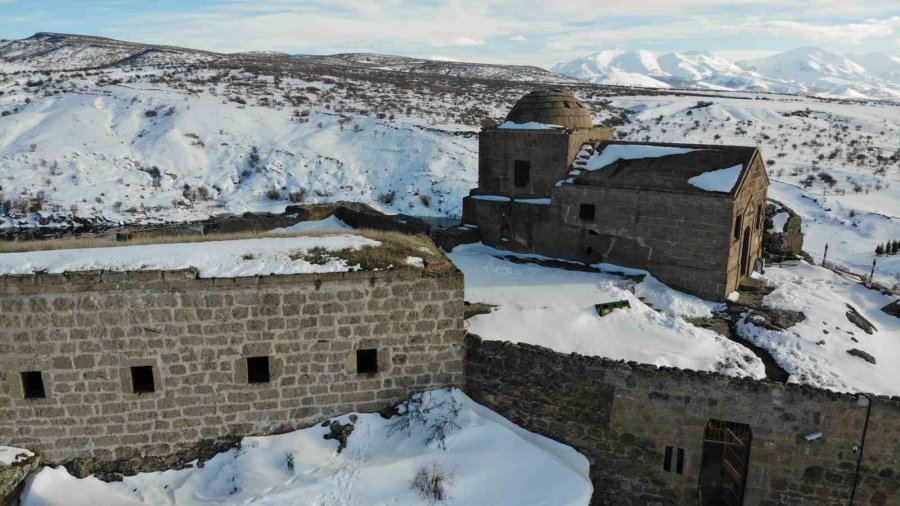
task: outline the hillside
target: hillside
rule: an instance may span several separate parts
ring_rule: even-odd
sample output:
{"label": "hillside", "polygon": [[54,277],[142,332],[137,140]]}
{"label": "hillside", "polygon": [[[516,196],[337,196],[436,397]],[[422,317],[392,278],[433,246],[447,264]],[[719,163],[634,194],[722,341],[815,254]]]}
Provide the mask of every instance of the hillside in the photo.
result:
{"label": "hillside", "polygon": [[734,62],[707,52],[696,51],[661,53],[638,50],[608,50],[556,65],[553,71],[599,84],[659,88],[694,88],[698,89],[806,94],[827,97],[858,99],[900,99],[900,58],[882,53],[844,56],[814,47],[804,47],[760,59]]}

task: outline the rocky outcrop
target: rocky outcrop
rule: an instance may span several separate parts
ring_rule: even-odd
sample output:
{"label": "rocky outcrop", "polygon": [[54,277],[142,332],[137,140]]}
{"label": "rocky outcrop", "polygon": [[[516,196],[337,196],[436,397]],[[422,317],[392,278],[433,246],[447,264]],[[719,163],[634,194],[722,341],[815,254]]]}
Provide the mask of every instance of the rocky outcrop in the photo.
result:
{"label": "rocky outcrop", "polygon": [[854,348],[846,351],[849,354],[858,357],[872,364],[876,364],[876,359],[870,354],[864,351]]}
{"label": "rocky outcrop", "polygon": [[781,261],[794,258],[803,257],[803,245],[802,218],[789,208],[776,201],[770,201],[767,206],[763,240],[763,252],[768,261]]}
{"label": "rocky outcrop", "polygon": [[14,506],[19,504],[18,498],[27,476],[39,467],[41,460],[39,455],[32,455],[8,465],[0,464],[0,506]]}
{"label": "rocky outcrop", "polygon": [[877,329],[870,321],[861,315],[855,307],[849,304],[846,304],[847,309],[846,316],[849,321],[871,336]]}
{"label": "rocky outcrop", "polygon": [[882,311],[889,315],[900,318],[900,300],[897,300],[883,307]]}

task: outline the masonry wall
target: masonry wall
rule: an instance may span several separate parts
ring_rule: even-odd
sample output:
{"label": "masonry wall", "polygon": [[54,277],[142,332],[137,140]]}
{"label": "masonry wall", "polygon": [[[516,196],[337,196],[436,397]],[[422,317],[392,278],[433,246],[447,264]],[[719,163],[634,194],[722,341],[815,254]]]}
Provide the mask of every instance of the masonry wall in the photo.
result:
{"label": "masonry wall", "polygon": [[[692,195],[668,192],[574,185],[567,185],[553,190],[552,205],[540,205],[472,199],[468,196],[464,201],[463,222],[478,224],[482,242],[494,247],[580,261],[591,264],[604,262],[651,271],[657,278],[670,286],[713,300],[722,300],[734,287],[729,285],[728,266],[737,263],[730,261],[733,204],[730,198]],[[595,220],[585,221],[578,216],[581,203],[595,204]]]}
{"label": "masonry wall", "polygon": [[[767,190],[769,182],[762,162],[758,154],[751,162],[750,167],[733,202],[732,221],[732,238],[728,251],[728,292],[736,290],[743,275],[741,268],[742,249],[745,236],[748,236],[749,250],[748,265],[752,273],[754,262],[762,256],[762,244],[764,232],[767,195]],[[735,220],[741,219],[741,225],[738,235],[734,234]]]}
{"label": "masonry wall", "polygon": [[[844,505],[851,504],[900,505],[900,399],[839,394],[805,387],[731,378],[716,374],[686,371],[563,354],[535,346],[486,341],[470,335],[466,341],[465,390],[470,396],[524,427],[570,445],[589,458],[594,492],[592,505],[664,504],[697,505],[704,428],[711,419],[750,424],[752,435],[745,505]],[[683,473],[663,471],[665,446],[684,449]],[[820,431],[822,438],[808,442],[803,436]]]}
{"label": "masonry wall", "polygon": [[[480,193],[506,195],[515,198],[524,198],[547,197],[557,181],[565,177],[574,158],[583,143],[612,139],[612,128],[595,128],[587,130],[578,130],[566,133],[554,130],[516,130],[494,129],[482,130],[479,134],[479,189]],[[514,165],[516,160],[530,161],[530,183],[521,189],[514,185]]]}
{"label": "masonry wall", "polygon": [[[410,391],[462,383],[463,283],[460,271],[435,278],[413,270],[199,280],[195,271],[189,270],[0,277],[0,398],[0,442],[41,452],[46,463],[81,457],[109,460],[172,454],[207,439],[278,432],[303,427],[340,413],[376,410],[404,399]],[[131,394],[130,365],[152,365],[156,378],[156,393]],[[47,399],[23,399],[20,371],[42,371]],[[271,382],[248,385],[246,357],[270,356]],[[378,373],[357,374],[356,349],[378,348]]]}

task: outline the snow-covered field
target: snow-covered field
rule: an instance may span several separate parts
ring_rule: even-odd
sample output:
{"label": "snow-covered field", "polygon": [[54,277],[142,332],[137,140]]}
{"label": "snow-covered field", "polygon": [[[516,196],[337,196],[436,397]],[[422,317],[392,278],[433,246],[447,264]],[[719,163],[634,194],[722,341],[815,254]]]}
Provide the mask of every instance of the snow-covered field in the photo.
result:
{"label": "snow-covered field", "polygon": [[[200,468],[140,474],[116,483],[105,483],[93,477],[75,479],[62,468],[44,468],[29,479],[22,498],[22,506],[123,506],[141,504],[166,505],[236,505],[240,504],[341,506],[352,505],[415,505],[430,504],[410,485],[419,469],[438,469],[450,478],[446,491],[450,499],[443,504],[498,506],[583,506],[589,503],[592,492],[587,459],[571,448],[520,428],[454,389],[421,393],[424,407],[437,406],[426,413],[427,424],[414,426],[408,431],[392,431],[393,420],[386,420],[376,413],[345,415],[333,420],[355,425],[344,450],[338,454],[336,441],[322,439],[329,429],[318,426],[280,435],[244,438],[239,448],[217,455]],[[430,426],[443,419],[452,419],[458,428],[449,432],[442,449],[438,441],[427,442]]]}

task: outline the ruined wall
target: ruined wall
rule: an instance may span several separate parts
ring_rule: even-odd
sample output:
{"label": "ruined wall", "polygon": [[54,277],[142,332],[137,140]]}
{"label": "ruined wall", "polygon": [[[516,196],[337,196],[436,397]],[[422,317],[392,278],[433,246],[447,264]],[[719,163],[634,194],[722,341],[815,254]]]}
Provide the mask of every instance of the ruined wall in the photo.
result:
{"label": "ruined wall", "polygon": [[[751,433],[748,481],[743,505],[847,505],[856,482],[854,504],[900,504],[900,425],[900,398],[888,399],[839,394],[796,385],[789,386],[703,373],[563,354],[535,346],[486,341],[470,335],[466,341],[466,393],[519,425],[575,447],[590,460],[594,493],[592,504],[615,505],[648,504],[697,505],[704,430],[710,419],[750,424]],[[667,446],[684,450],[684,466],[681,473],[664,471],[664,457]],[[822,431],[822,438],[808,442],[803,436]],[[864,450],[858,481],[856,477],[860,447]],[[868,413],[868,430],[863,438]]]}
{"label": "ruined wall", "polygon": [[[479,192],[523,198],[547,197],[555,183],[564,177],[582,144],[586,142],[612,139],[612,128],[596,128],[567,133],[555,130],[516,130],[494,129],[482,130],[479,134]],[[530,161],[530,183],[521,189],[515,186],[513,177],[515,160]]]}
{"label": "ruined wall", "polygon": [[[458,270],[437,279],[414,270],[198,280],[195,270],[118,273],[92,272],[58,275],[0,276],[0,437],[1,442],[38,451],[48,463],[88,456],[103,460],[174,454],[201,441],[231,436],[272,433],[309,425],[327,417],[351,411],[373,411],[402,400],[411,391],[462,382],[463,282]],[[148,365],[154,367],[156,392],[132,394],[129,366]],[[271,382],[249,384],[246,357],[270,356]],[[21,371],[42,371],[46,399],[24,399]],[[378,348],[378,373],[357,374],[356,349]]]}

